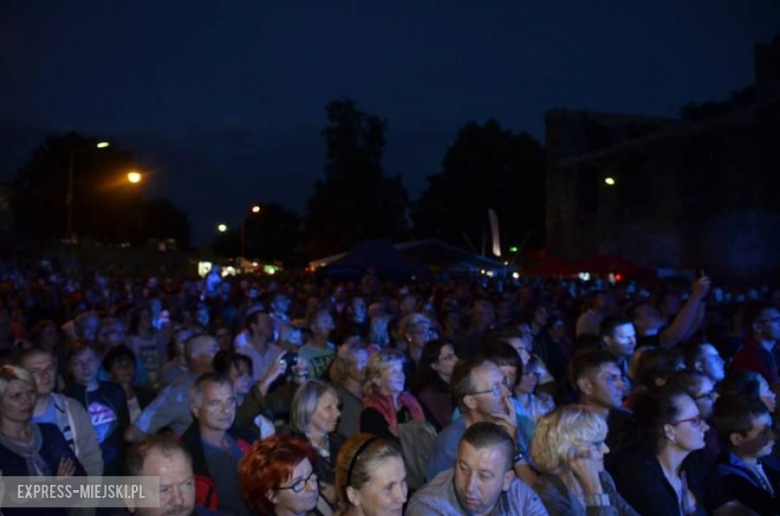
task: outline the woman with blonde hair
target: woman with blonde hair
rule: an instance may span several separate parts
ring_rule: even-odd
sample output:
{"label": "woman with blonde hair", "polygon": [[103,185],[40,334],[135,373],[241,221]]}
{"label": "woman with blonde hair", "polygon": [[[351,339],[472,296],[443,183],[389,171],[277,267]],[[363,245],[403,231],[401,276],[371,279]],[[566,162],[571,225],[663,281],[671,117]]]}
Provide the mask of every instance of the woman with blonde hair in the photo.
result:
{"label": "woman with blonde hair", "polygon": [[340,508],[337,513],[341,516],[401,516],[407,497],[406,472],[401,452],[398,446],[391,441],[367,434],[361,433],[350,438],[341,449],[336,462],[336,486]]}
{"label": "woman with blonde hair", "polygon": [[426,416],[418,400],[410,393],[404,390],[405,379],[404,366],[405,357],[402,352],[394,349],[386,349],[372,356],[366,367],[363,403],[363,409],[360,416],[360,432],[369,433],[388,439],[398,439],[398,425],[410,421],[427,421]]}
{"label": "woman with blonde hair", "polygon": [[531,447],[531,459],[542,473],[534,487],[543,501],[551,516],[617,515],[624,516],[634,516],[638,514],[618,493],[612,478],[604,469],[604,456],[610,451],[604,442],[608,430],[606,422],[590,408],[582,405],[563,406],[541,418],[538,423]]}
{"label": "woman with blonde hair", "polygon": [[[85,471],[56,425],[47,423],[35,423],[31,421],[37,397],[37,388],[32,374],[20,367],[10,365],[0,366],[0,467],[4,476],[15,476],[28,477],[51,476],[65,477],[86,475]],[[65,516],[69,512],[64,508],[35,509],[3,508],[4,513],[8,516],[34,513],[49,516]]]}

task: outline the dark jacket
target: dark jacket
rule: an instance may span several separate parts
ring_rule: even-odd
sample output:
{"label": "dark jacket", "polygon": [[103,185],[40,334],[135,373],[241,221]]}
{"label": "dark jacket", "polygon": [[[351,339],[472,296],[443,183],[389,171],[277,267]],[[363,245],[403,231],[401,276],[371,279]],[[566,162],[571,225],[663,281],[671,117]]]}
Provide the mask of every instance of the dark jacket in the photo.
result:
{"label": "dark jacket", "polygon": [[[74,476],[86,476],[85,471],[56,425],[45,423],[37,424],[41,432],[42,444],[39,454],[47,466],[49,475],[56,475],[60,460],[67,457],[73,461],[75,468]],[[3,476],[28,476],[27,460],[0,444],[0,467]],[[15,509],[5,508],[1,510],[5,516],[64,516],[68,513],[67,509],[50,508],[46,509]]]}
{"label": "dark jacket", "polygon": [[558,476],[546,474],[541,475],[533,487],[542,500],[551,516],[638,516],[637,512],[623,499],[617,491],[613,480],[607,472],[601,472],[599,476],[604,494],[608,495],[610,502],[610,506],[586,506],[580,501],[575,496]]}
{"label": "dark jacket", "polygon": [[711,480],[713,484],[718,483],[722,489],[726,489],[731,497],[762,516],[780,514],[780,499],[777,494],[780,488],[780,465],[772,455],[758,460],[771,486],[775,492],[774,496],[763,488],[758,476],[735,456],[729,452],[725,452],[720,456]]}
{"label": "dark jacket", "polygon": [[[325,483],[335,485],[335,467],[338,454],[346,439],[338,433],[332,433],[328,435],[329,452],[330,458],[324,457],[318,453],[313,469],[319,480]],[[289,426],[281,429],[280,434],[285,435],[291,435],[299,438],[304,441],[309,442],[305,434],[295,431]]]}
{"label": "dark jacket", "polygon": [[432,422],[437,432],[450,424],[454,409],[450,387],[437,375],[433,379],[418,392],[417,397],[424,409],[432,415]]}
{"label": "dark jacket", "polygon": [[[192,462],[196,485],[196,504],[211,510],[218,510],[219,500],[213,479],[209,471],[203,448],[203,444],[197,420],[195,420],[180,438],[181,443],[187,448],[192,457]],[[257,438],[251,431],[233,425],[227,432],[235,441],[244,454],[248,452],[251,445]]]}
{"label": "dark jacket", "polygon": [[[71,382],[64,391],[65,395],[81,403],[89,414],[90,404],[96,401],[110,408],[116,414],[117,422],[103,438],[100,446],[103,456],[105,476],[115,476],[123,474],[124,460],[127,446],[124,440],[124,431],[130,425],[130,420],[125,393],[121,386],[113,383],[100,381],[97,391],[87,392],[85,386],[75,382]],[[99,434],[98,441],[102,440]],[[90,414],[91,419],[94,414]]]}
{"label": "dark jacket", "polygon": [[[656,456],[649,447],[634,445],[625,449],[612,461],[606,464],[621,496],[642,516],[672,516],[681,514],[678,498],[674,489],[669,483]],[[715,498],[707,488],[706,480],[708,473],[707,468],[702,466],[701,451],[697,451],[688,455],[681,465],[686,477],[688,488],[695,496],[697,503],[697,514],[704,515],[721,506],[723,501]]]}

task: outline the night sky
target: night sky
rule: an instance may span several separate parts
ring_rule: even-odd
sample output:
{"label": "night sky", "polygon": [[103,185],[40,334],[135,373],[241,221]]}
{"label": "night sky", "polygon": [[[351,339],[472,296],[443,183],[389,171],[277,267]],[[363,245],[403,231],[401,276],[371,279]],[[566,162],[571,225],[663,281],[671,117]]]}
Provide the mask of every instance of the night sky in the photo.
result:
{"label": "night sky", "polygon": [[417,197],[465,121],[495,118],[505,127],[543,138],[543,113],[555,107],[674,117],[685,102],[722,99],[753,82],[753,45],[780,34],[780,3],[776,0],[670,0],[641,2],[527,1],[343,1],[186,1],[0,0],[0,180],[10,181],[31,150],[47,133],[74,130],[96,137],[112,137],[138,152],[141,164],[153,173],[145,186],[147,194],[168,196],[192,217],[195,241],[208,242],[220,220],[235,225],[243,209],[253,203],[274,201],[301,212],[315,179],[322,176],[326,149],[319,133],[326,122],[324,107],[329,100],[345,96],[356,100],[360,108],[388,119],[385,171],[402,175],[412,197]]}

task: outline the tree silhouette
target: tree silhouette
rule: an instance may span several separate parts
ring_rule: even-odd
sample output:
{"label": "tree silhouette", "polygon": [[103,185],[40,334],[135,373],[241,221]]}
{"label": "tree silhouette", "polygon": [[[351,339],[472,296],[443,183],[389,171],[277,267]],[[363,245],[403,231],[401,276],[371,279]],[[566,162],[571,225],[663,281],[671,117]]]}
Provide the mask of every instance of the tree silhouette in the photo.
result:
{"label": "tree silhouette", "polygon": [[129,242],[139,244],[151,237],[176,238],[185,246],[189,236],[189,222],[186,215],[166,200],[144,201],[139,188],[128,183],[126,179],[127,172],[134,168],[135,160],[132,152],[115,143],[104,149],[96,149],[97,140],[73,132],[62,135],[50,136],[34,150],[15,178],[14,185],[17,191],[14,206],[17,233],[24,239],[48,239],[65,237],[67,230],[67,197],[69,161],[73,159],[73,230],[82,237],[90,237],[104,243]]}
{"label": "tree silhouette", "polygon": [[399,176],[385,177],[381,164],[385,143],[386,122],[377,116],[360,112],[353,101],[346,99],[329,102],[326,108],[329,124],[322,132],[327,144],[327,160],[324,180],[315,182],[314,191],[307,204],[306,215],[307,252],[311,258],[344,251],[357,241],[380,237],[395,239],[405,236],[407,232],[406,216],[407,194]]}
{"label": "tree silhouette", "polygon": [[159,239],[176,238],[180,249],[188,249],[191,232],[191,225],[188,216],[171,202],[167,199],[160,198],[147,201],[142,205],[143,223],[141,234],[145,238],[155,238]]}
{"label": "tree silhouette", "polygon": [[483,242],[489,242],[488,209],[494,209],[498,216],[504,250],[529,236],[528,245],[535,246],[542,244],[544,235],[544,181],[543,152],[539,143],[527,133],[514,134],[501,128],[496,120],[489,120],[483,125],[471,121],[460,129],[455,141],[447,151],[442,162],[442,171],[428,177],[429,185],[415,204],[412,217],[415,224],[415,236],[419,238],[428,237],[438,238],[460,246],[471,246],[478,251]]}

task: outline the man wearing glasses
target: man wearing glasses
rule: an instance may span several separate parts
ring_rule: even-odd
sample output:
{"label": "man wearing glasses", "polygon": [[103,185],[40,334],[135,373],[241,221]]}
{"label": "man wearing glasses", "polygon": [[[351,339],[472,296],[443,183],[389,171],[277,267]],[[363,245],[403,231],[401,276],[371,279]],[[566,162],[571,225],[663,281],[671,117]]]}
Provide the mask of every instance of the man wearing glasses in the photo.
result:
{"label": "man wearing glasses", "polygon": [[468,428],[479,422],[490,422],[501,426],[514,439],[516,446],[513,462],[515,473],[527,484],[532,485],[537,477],[524,458],[529,444],[518,430],[519,422],[504,375],[498,365],[487,359],[478,357],[459,362],[455,368],[451,380],[451,387],[453,396],[463,416],[456,419],[440,432],[435,442],[433,451],[426,466],[426,477],[429,481],[441,472],[454,466],[459,441]]}
{"label": "man wearing glasses", "polygon": [[773,305],[763,302],[758,302],[746,307],[745,316],[751,334],[746,340],[744,345],[736,355],[733,366],[733,370],[752,370],[761,374],[772,387],[780,381],[780,376],[778,372],[778,364],[780,364],[780,350],[775,346],[780,338],[780,311]]}

